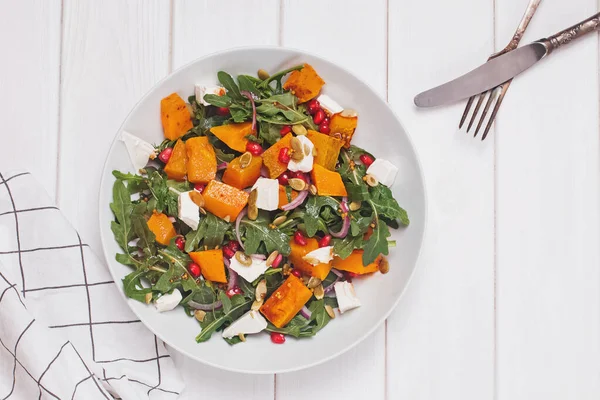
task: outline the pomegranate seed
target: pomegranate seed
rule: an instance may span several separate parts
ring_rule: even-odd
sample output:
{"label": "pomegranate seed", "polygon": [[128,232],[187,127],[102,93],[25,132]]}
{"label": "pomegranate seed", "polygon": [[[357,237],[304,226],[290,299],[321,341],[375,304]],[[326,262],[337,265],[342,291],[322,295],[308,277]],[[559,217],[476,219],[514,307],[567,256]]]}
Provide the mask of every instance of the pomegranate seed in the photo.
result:
{"label": "pomegranate seed", "polygon": [[301,179],[307,183],[309,182],[308,175],[300,171],[295,171],[297,172],[291,172],[290,177],[291,178],[296,178]]}
{"label": "pomegranate seed", "polygon": [[200,276],[201,270],[199,265],[193,262],[192,262],[188,264],[188,269],[192,277],[196,278]]}
{"label": "pomegranate seed", "polygon": [[221,116],[225,116],[229,115],[230,112],[228,108],[224,107],[218,107],[216,111],[217,114]]}
{"label": "pomegranate seed", "polygon": [[226,258],[231,259],[240,248],[239,242],[235,241],[231,241],[229,242],[223,246],[223,253]]}
{"label": "pomegranate seed", "polygon": [[281,136],[285,136],[286,134],[290,133],[292,129],[291,126],[292,125],[286,125],[282,127],[280,131]]}
{"label": "pomegranate seed", "polygon": [[326,116],[322,122],[322,124],[326,124],[329,125],[330,123],[330,118]]}
{"label": "pomegranate seed", "polygon": [[320,108],[320,103],[315,99],[311,99],[307,104],[307,111],[312,115],[316,113]]}
{"label": "pomegranate seed", "polygon": [[241,294],[243,293],[239,286],[235,285],[234,287],[226,291],[226,295],[230,298],[237,294]]}
{"label": "pomegranate seed", "polygon": [[282,344],[286,341],[285,336],[281,333],[275,332],[271,332],[270,337],[271,335],[271,341],[276,344]]}
{"label": "pomegranate seed", "polygon": [[285,147],[284,147],[282,148],[281,148],[278,155],[278,159],[280,163],[286,164],[290,162],[289,148]]}
{"label": "pomegranate seed", "polygon": [[231,248],[227,247],[223,247],[223,255],[228,259],[230,259],[234,257],[235,253]]}
{"label": "pomegranate seed", "polygon": [[294,240],[298,245],[305,246],[307,243],[307,241],[304,235],[301,231],[300,232],[299,230],[294,233]]}
{"label": "pomegranate seed", "polygon": [[284,186],[288,185],[288,182],[290,177],[288,173],[287,172],[283,172],[278,178],[279,184]]}
{"label": "pomegranate seed", "polygon": [[227,245],[235,252],[240,250],[241,246],[240,246],[239,242],[235,241],[229,241]]}
{"label": "pomegranate seed", "polygon": [[166,164],[169,160],[172,154],[173,150],[173,148],[168,147],[166,148],[160,152],[158,156],[159,160]]}
{"label": "pomegranate seed", "polygon": [[324,122],[319,125],[319,132],[325,134],[329,134],[331,131],[329,124],[327,124]]}
{"label": "pomegranate seed", "polygon": [[258,143],[250,141],[249,141],[246,146],[246,150],[249,152],[254,156],[258,156],[262,154],[263,150],[262,146]]}
{"label": "pomegranate seed", "polygon": [[179,250],[184,251],[185,241],[184,237],[180,236],[176,238],[175,243],[176,246]]}
{"label": "pomegranate seed", "polygon": [[351,282],[352,278],[355,278],[359,275],[353,272],[348,272],[348,271],[346,272],[345,273],[347,280]]}
{"label": "pomegranate seed", "polygon": [[331,241],[332,237],[331,235],[327,234],[318,241],[318,245],[320,248],[323,247],[329,246]]}
{"label": "pomegranate seed", "polygon": [[300,271],[296,269],[293,269],[291,272],[291,274],[298,278],[301,278],[302,275]]}
{"label": "pomegranate seed", "polygon": [[198,183],[194,185],[194,190],[198,191],[198,192],[202,193],[205,187],[205,185],[200,183]]}
{"label": "pomegranate seed", "polygon": [[315,113],[313,117],[313,119],[314,123],[318,125],[322,123],[326,116],[323,110],[322,109],[318,109]]}
{"label": "pomegranate seed", "polygon": [[374,158],[367,154],[361,154],[359,158],[362,163],[367,167],[368,167],[374,162]]}
{"label": "pomegranate seed", "polygon": [[274,260],[271,266],[273,268],[277,268],[281,263],[283,259],[283,258],[282,254],[278,254],[276,258]]}

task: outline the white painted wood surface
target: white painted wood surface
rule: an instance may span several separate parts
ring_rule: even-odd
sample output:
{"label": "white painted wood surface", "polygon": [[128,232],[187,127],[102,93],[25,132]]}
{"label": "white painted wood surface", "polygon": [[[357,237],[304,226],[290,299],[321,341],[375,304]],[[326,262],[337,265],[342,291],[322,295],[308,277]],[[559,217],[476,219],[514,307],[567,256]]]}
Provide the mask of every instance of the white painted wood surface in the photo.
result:
{"label": "white painted wood surface", "polygon": [[[418,110],[411,104],[414,94],[479,64],[508,41],[528,1],[524,0],[466,0],[421,2],[410,0],[219,0],[112,0],[100,2],[89,0],[0,0],[0,119],[3,123],[1,169],[21,167],[33,172],[93,248],[100,249],[97,227],[97,185],[106,151],[128,110],[155,82],[196,57],[230,47],[261,44],[284,45],[313,52],[345,66],[386,97],[410,133],[422,161],[430,203],[428,232],[419,268],[402,301],[385,326],[350,352],[324,365],[296,373],[273,376],[236,375],[211,368],[174,354],[188,385],[182,398],[253,399],[302,399],[306,398],[359,399],[597,399],[600,395],[600,130],[599,39],[593,35],[567,47],[514,81],[508,93],[490,138],[483,143],[456,129],[463,103],[435,110]],[[598,11],[598,0],[572,0],[567,4],[543,0],[523,42],[546,36]]]}

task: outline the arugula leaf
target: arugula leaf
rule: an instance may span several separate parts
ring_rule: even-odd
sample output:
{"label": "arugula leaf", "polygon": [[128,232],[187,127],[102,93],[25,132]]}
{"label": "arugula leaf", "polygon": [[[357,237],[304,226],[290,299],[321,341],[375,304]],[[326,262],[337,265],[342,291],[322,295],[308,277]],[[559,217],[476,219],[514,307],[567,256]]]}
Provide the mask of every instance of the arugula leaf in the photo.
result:
{"label": "arugula leaf", "polygon": [[149,271],[146,269],[139,269],[132,272],[127,275],[122,279],[124,291],[125,295],[130,298],[137,300],[141,302],[145,302],[145,298],[146,294],[152,292],[152,288],[144,288],[141,283],[141,278]]}
{"label": "arugula leaf", "polygon": [[279,72],[272,75],[267,79],[261,82],[258,86],[260,88],[264,88],[269,87],[270,83],[274,81],[276,82],[277,89],[276,90],[277,92],[282,93],[282,85],[281,81],[284,76],[293,71],[297,70],[301,70],[305,65],[298,65]]}
{"label": "arugula leaf", "polygon": [[135,234],[139,239],[137,245],[143,249],[145,255],[148,256],[154,255],[156,250],[155,241],[155,236],[153,232],[151,232],[144,217],[140,214],[135,213],[131,215],[131,221],[133,230]]}
{"label": "arugula leaf", "polygon": [[233,78],[227,73],[223,71],[219,71],[217,74],[218,79],[222,86],[227,90],[227,94],[231,99],[236,100],[241,100],[245,98],[240,94],[239,86],[235,82]]}
{"label": "arugula leaf", "polygon": [[251,108],[248,108],[242,105],[236,104],[232,104],[229,108],[230,113],[232,118],[234,122],[239,123],[243,122],[251,118],[252,116],[252,112]]}
{"label": "arugula leaf", "polygon": [[353,250],[362,248],[364,244],[363,236],[353,237],[349,235],[342,239],[334,239],[332,240],[334,252],[336,255],[342,259],[346,259],[351,254]]}
{"label": "arugula leaf", "polygon": [[363,261],[363,265],[371,264],[380,254],[387,255],[389,252],[387,239],[390,235],[388,226],[382,221],[377,221],[370,238],[366,242],[364,246],[364,251],[362,259]]}
{"label": "arugula leaf", "polygon": [[259,137],[271,145],[275,144],[281,137],[280,130],[282,129],[278,126],[263,121],[259,123]]}
{"label": "arugula leaf", "polygon": [[361,209],[357,211],[351,212],[350,234],[353,236],[357,236],[362,235],[367,231],[371,222],[373,218],[372,213],[366,216],[361,213]]}
{"label": "arugula leaf", "polygon": [[409,225],[410,221],[406,211],[402,208],[399,205],[395,199],[390,189],[384,185],[380,184],[370,189],[370,195],[371,199],[369,201],[370,205],[374,208],[378,215],[394,220],[398,219],[405,225]]}
{"label": "arugula leaf", "polygon": [[309,237],[313,237],[322,226],[320,223],[324,224],[320,215],[321,209],[326,206],[331,207],[334,211],[338,208],[340,203],[332,197],[326,196],[311,196],[305,206],[304,224],[305,226],[306,232]]}
{"label": "arugula leaf", "polygon": [[269,322],[268,323],[266,330],[270,332],[276,332],[281,333],[292,336],[298,338],[304,333],[310,333],[311,329],[309,326],[310,320],[308,320],[299,314],[298,313],[288,324],[281,328],[276,327]]}
{"label": "arugula leaf", "polygon": [[235,157],[235,155],[230,153],[226,153],[222,150],[217,147],[214,147],[214,149],[218,164],[219,163],[227,162],[231,162]]}
{"label": "arugula leaf", "polygon": [[329,322],[331,318],[324,308],[325,304],[324,299],[312,301],[309,307],[308,307],[312,314],[311,317],[311,324],[313,324],[311,335],[312,336],[316,335],[316,333],[325,327]]}
{"label": "arugula leaf", "polygon": [[355,160],[351,157],[351,153],[344,149],[340,154],[341,165],[338,169],[348,193],[348,198],[352,201],[360,201],[367,200],[369,197],[368,187],[362,178],[366,175],[366,170],[363,165],[355,164]]}
{"label": "arugula leaf", "polygon": [[217,107],[229,107],[232,103],[232,99],[228,95],[224,95],[220,96],[212,94],[207,94],[204,96],[204,100],[210,104]]}
{"label": "arugula leaf", "polygon": [[232,229],[233,224],[227,222],[221,219],[210,213],[207,213],[206,218],[204,218],[203,222],[206,226],[205,229],[204,240],[203,244],[207,247],[212,248],[218,245],[222,245],[225,235],[228,230]]}
{"label": "arugula leaf", "polygon": [[186,236],[185,247],[185,251],[189,253],[193,251],[198,248],[200,243],[204,237],[206,232],[206,226],[205,222],[206,218],[203,218],[199,224],[197,230],[193,230],[189,232]]}
{"label": "arugula leaf", "polygon": [[251,77],[247,75],[239,75],[237,78],[240,90],[243,91],[247,91],[253,93],[257,95],[260,93]]}
{"label": "arugula leaf", "polygon": [[159,212],[164,212],[170,216],[177,216],[178,212],[177,194],[169,190],[169,185],[165,176],[163,176],[159,171],[152,171],[149,176],[150,182],[149,189],[156,200],[156,210]]}
{"label": "arugula leaf", "polygon": [[122,180],[116,180],[113,186],[113,202],[109,205],[115,216],[116,221],[111,221],[111,229],[117,242],[125,254],[118,254],[115,259],[122,264],[139,267],[142,263],[132,255],[130,246],[127,244],[134,238],[134,232],[132,224],[131,217],[134,207],[131,201],[130,195]]}
{"label": "arugula leaf", "polygon": [[190,277],[186,267],[191,261],[189,256],[181,251],[173,244],[173,243],[166,248],[158,250],[158,257],[164,262],[169,265],[169,269],[159,278],[153,288],[162,293],[170,292],[174,287],[181,287],[185,291],[196,291],[199,289],[199,285],[194,279]]}
{"label": "arugula leaf", "polygon": [[245,218],[241,219],[241,224],[245,229],[244,235],[246,240],[244,242],[246,253],[251,254],[256,254],[262,241],[265,245],[267,253],[270,253],[275,250],[284,255],[288,255],[291,250],[289,243],[290,238],[285,233],[281,232],[278,228],[272,229],[269,227],[271,219],[269,218],[268,214],[261,212],[255,221]]}
{"label": "arugula leaf", "polygon": [[[229,310],[226,312],[224,311],[225,307],[223,307],[223,311],[216,313],[208,313],[200,324],[202,329],[200,333],[196,336],[196,340],[198,343],[207,341],[215,331],[222,327],[226,322],[230,323],[241,316],[245,312],[249,310],[253,300],[244,298],[243,296],[236,295],[231,298]],[[224,292],[220,292],[220,298],[224,303],[229,300]]]}

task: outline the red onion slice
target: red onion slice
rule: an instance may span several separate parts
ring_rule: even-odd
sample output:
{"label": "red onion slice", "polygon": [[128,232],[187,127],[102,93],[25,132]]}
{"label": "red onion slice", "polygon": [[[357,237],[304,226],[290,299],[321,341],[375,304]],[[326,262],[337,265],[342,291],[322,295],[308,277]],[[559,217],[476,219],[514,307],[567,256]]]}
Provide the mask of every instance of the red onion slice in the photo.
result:
{"label": "red onion slice", "polygon": [[340,207],[342,211],[342,212],[347,213],[349,212],[349,210],[347,202],[347,197],[343,197],[341,202]]}
{"label": "red onion slice", "polygon": [[221,308],[223,303],[219,300],[214,302],[215,303],[208,304],[204,304],[198,303],[192,300],[189,300],[187,304],[191,307],[195,309],[206,311],[210,311]]}
{"label": "red onion slice", "polygon": [[267,168],[264,166],[262,166],[260,170],[260,173],[261,177],[265,177],[267,178],[269,177],[269,173]]}
{"label": "red onion slice", "polygon": [[305,305],[300,311],[300,314],[305,318],[309,320],[311,319],[312,313]]}
{"label": "red onion slice", "polygon": [[243,243],[241,239],[240,229],[240,225],[242,218],[247,214],[247,210],[245,207],[238,215],[236,219],[235,224],[236,238],[242,249],[245,250],[244,244]]}
{"label": "red onion slice", "polygon": [[224,162],[219,164],[218,163],[217,170],[222,170],[227,168],[228,164],[227,162]]}
{"label": "red onion slice", "polygon": [[258,254],[253,254],[249,256],[253,259],[255,259],[261,261],[265,260],[266,258],[266,256],[262,254],[256,253]]}
{"label": "red onion slice", "polygon": [[343,218],[343,222],[342,227],[339,232],[334,232],[330,231],[329,233],[334,237],[339,238],[343,238],[347,236],[350,226],[350,218],[348,214],[349,213],[349,209],[347,203],[347,198],[343,196],[341,204],[340,202],[340,207],[343,213],[347,215]]}
{"label": "red onion slice", "polygon": [[301,205],[308,195],[308,191],[304,189],[304,191],[299,192],[298,196],[293,200],[289,203],[281,207],[282,210],[287,211],[294,209],[300,205]]}
{"label": "red onion slice", "polygon": [[256,107],[255,103],[254,98],[251,92],[247,91],[240,91],[240,93],[249,99],[251,103],[253,112],[252,115],[252,133],[256,132],[256,120],[257,116],[256,111]]}
{"label": "red onion slice", "polygon": [[338,277],[340,278],[344,278],[344,277],[343,273],[334,268],[332,268],[331,271],[333,273]]}

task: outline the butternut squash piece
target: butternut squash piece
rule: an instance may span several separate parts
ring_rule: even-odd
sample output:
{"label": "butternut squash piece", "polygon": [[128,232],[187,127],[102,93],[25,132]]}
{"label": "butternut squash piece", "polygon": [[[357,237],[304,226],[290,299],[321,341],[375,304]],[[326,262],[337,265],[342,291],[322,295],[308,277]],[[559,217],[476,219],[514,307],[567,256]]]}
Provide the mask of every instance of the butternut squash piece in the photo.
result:
{"label": "butternut squash piece", "polygon": [[383,256],[378,256],[376,260],[372,263],[366,266],[363,265],[362,259],[364,250],[354,250],[346,259],[342,259],[334,255],[332,262],[333,267],[339,270],[344,271],[355,273],[360,275],[375,272],[379,270],[379,264]]}
{"label": "butternut squash piece", "polygon": [[186,147],[185,143],[181,140],[177,140],[172,152],[171,156],[164,169],[165,172],[170,179],[174,179],[180,181],[184,180],[186,175],[188,158],[186,151]]}
{"label": "butternut squash piece", "polygon": [[290,143],[293,136],[291,132],[278,141],[273,145],[262,153],[263,164],[267,169],[269,174],[269,178],[275,179],[285,171],[287,170],[287,164],[281,163],[278,158],[280,150],[285,147],[290,148]]}
{"label": "butternut squash piece", "polygon": [[202,193],[205,201],[205,209],[215,215],[223,219],[233,222],[238,215],[246,205],[248,201],[249,194],[230,185],[215,180],[211,180]]}
{"label": "butternut squash piece", "polygon": [[188,159],[187,166],[187,176],[189,181],[193,183],[200,183],[205,184],[216,178],[217,164],[216,156],[212,146],[209,141],[207,136],[190,138],[186,142],[186,150]]}
{"label": "butternut squash piece", "polygon": [[307,238],[307,244],[304,246],[299,245],[292,239],[290,242],[291,251],[288,257],[293,267],[294,268],[300,270],[304,275],[313,276],[323,280],[326,278],[332,268],[331,263],[322,263],[314,266],[303,259],[304,256],[310,252],[319,248],[318,241],[314,238]]}
{"label": "butternut squash piece", "polygon": [[205,279],[213,282],[226,283],[227,281],[223,257],[223,253],[221,249],[214,249],[216,250],[211,250],[195,252],[190,252],[189,255],[193,261],[199,265],[201,269],[201,272]]}
{"label": "butternut squash piece", "polygon": [[344,148],[349,148],[354,133],[357,126],[358,116],[356,112],[352,110],[345,110],[341,112],[336,114],[331,117],[330,126],[330,135],[335,137],[339,136],[344,143]]}
{"label": "butternut squash piece", "polygon": [[314,185],[316,186],[318,195],[323,196],[347,196],[347,192],[339,172],[331,171],[318,164],[314,164],[311,173],[311,177]]}
{"label": "butternut squash piece", "polygon": [[243,122],[245,123],[230,124],[213,127],[210,130],[214,135],[232,149],[242,153],[246,151],[246,146],[248,142],[247,136],[252,134],[251,122]]}
{"label": "butternut squash piece", "polygon": [[[290,203],[291,201],[288,201],[287,193],[286,191],[286,187],[281,185],[279,185],[279,201],[278,206],[281,210],[281,207],[285,205]],[[298,192],[292,189],[291,194],[291,196],[292,202],[298,195]]]}
{"label": "butternut squash piece", "polygon": [[314,156],[314,163],[322,166],[329,170],[334,170],[338,159],[340,150],[344,144],[343,140],[318,132],[312,130],[308,130],[307,138],[313,143],[316,150],[316,156]]}
{"label": "butternut squash piece", "polygon": [[161,100],[161,120],[165,137],[170,140],[174,140],[179,138],[185,134],[189,130],[193,127],[193,125],[190,113],[184,100],[176,93],[173,93]]}
{"label": "butternut squash piece", "polygon": [[273,293],[260,309],[261,313],[274,325],[279,328],[284,327],[302,308],[312,296],[312,292],[303,284],[301,280],[293,275],[290,275]]}
{"label": "butternut squash piece", "polygon": [[223,175],[222,180],[223,182],[239,189],[243,189],[252,186],[260,176],[262,164],[262,157],[258,156],[253,156],[249,165],[244,168],[241,167],[241,157],[236,158],[229,163]]}
{"label": "butternut squash piece", "polygon": [[177,234],[174,227],[172,222],[169,220],[168,216],[162,213],[158,213],[155,209],[152,215],[148,220],[147,225],[149,229],[155,236],[155,240],[159,243],[168,246],[172,238],[174,238]]}
{"label": "butternut squash piece", "polygon": [[283,86],[284,89],[291,90],[293,94],[297,96],[299,103],[305,102],[317,96],[325,82],[317,73],[310,64],[304,64],[304,66],[301,70],[292,72]]}

